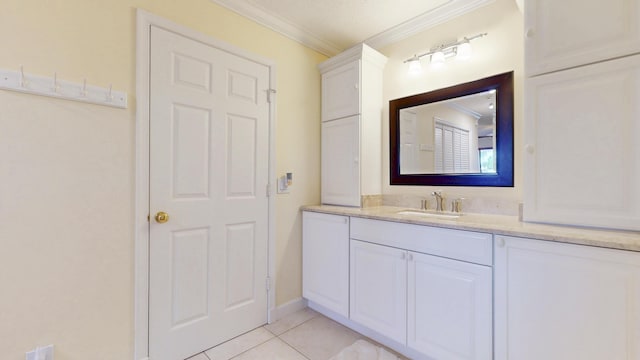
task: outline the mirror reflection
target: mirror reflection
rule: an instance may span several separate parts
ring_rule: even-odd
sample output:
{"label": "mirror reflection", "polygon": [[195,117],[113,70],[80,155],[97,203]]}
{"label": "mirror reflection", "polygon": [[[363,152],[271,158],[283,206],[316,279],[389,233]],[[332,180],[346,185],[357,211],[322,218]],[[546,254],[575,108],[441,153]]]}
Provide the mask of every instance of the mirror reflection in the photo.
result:
{"label": "mirror reflection", "polygon": [[473,81],[389,101],[389,127],[390,185],[469,186],[490,186],[513,187],[513,72],[507,72]]}
{"label": "mirror reflection", "polygon": [[484,92],[401,109],[399,113],[400,157],[400,174],[496,173],[496,90],[492,89]]}

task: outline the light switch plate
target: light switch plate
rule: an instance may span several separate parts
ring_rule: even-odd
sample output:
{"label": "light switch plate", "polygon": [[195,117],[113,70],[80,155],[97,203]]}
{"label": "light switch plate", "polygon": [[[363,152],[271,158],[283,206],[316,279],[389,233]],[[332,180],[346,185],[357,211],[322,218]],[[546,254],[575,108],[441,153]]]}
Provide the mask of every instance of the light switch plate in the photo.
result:
{"label": "light switch plate", "polygon": [[278,179],[277,193],[280,194],[288,194],[290,191],[286,175],[279,178]]}
{"label": "light switch plate", "polygon": [[49,346],[42,347],[40,351],[41,351],[42,356],[41,354],[40,359],[36,359],[36,350],[33,350],[26,353],[26,360],[54,360],[53,355],[54,349],[53,345],[47,345]]}

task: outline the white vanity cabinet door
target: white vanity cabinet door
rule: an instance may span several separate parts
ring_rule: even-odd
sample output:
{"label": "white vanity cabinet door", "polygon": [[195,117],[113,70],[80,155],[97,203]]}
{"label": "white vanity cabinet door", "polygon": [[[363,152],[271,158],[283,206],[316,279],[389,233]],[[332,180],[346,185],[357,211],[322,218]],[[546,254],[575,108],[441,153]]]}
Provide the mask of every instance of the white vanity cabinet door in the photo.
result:
{"label": "white vanity cabinet door", "polygon": [[636,53],[640,52],[640,0],[635,0],[526,0],[525,5],[525,63],[527,76],[532,76]]}
{"label": "white vanity cabinet door", "polygon": [[358,114],[360,113],[360,60],[354,60],[322,74],[322,121],[328,121]]}
{"label": "white vanity cabinet door", "polygon": [[348,318],[349,304],[349,217],[304,211],[303,216],[303,297],[343,316]]}
{"label": "white vanity cabinet door", "polygon": [[360,165],[360,125],[358,115],[322,123],[322,148],[321,171],[321,202],[325,204],[354,206],[360,206]]}
{"label": "white vanity cabinet door", "polygon": [[493,357],[492,278],[492,271],[491,267],[417,253],[409,252],[408,259],[408,332],[407,346],[431,358],[441,360],[461,360],[466,359],[489,360]]}
{"label": "white vanity cabinet door", "polygon": [[406,343],[406,285],[407,267],[406,256],[407,252],[403,250],[355,240],[351,240],[350,269],[350,316],[352,320],[393,340],[402,344]]}
{"label": "white vanity cabinet door", "polygon": [[600,63],[531,78],[526,81],[524,177],[524,220],[530,221],[633,230],[640,230],[640,141],[640,54]]}
{"label": "white vanity cabinet door", "polygon": [[565,360],[640,359],[640,253],[501,236],[497,236],[495,251],[495,360]]}

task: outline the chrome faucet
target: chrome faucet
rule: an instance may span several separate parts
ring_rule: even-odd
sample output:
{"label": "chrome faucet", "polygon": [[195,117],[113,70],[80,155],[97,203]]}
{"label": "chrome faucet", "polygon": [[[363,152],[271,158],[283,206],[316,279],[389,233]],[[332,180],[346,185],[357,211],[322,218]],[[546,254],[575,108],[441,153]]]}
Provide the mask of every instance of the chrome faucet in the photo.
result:
{"label": "chrome faucet", "polygon": [[436,200],[436,211],[445,211],[444,204],[444,198],[441,192],[439,191],[435,191],[430,195],[435,196]]}
{"label": "chrome faucet", "polygon": [[452,206],[451,211],[455,213],[462,213],[462,204],[463,200],[466,200],[463,198],[457,198],[452,201]]}

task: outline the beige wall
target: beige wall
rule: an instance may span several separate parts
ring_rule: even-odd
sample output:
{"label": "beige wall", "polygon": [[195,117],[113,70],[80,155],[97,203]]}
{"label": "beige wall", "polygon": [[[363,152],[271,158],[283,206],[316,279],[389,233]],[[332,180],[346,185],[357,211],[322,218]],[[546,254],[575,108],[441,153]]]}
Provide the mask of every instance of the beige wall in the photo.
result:
{"label": "beige wall", "polygon": [[[454,85],[509,71],[514,71],[515,93],[515,104],[514,125],[515,188],[441,187],[437,187],[445,192],[468,198],[478,197],[520,201],[522,196],[522,166],[521,157],[522,139],[523,57],[524,53],[522,31],[524,17],[513,0],[496,0],[492,4],[399,42],[379,50],[389,58],[384,74],[383,142],[383,194],[405,194],[426,195],[437,188],[418,186],[389,186],[388,101],[390,100]],[[423,61],[423,72],[418,76],[408,74],[407,65],[402,62],[414,55],[428,51],[430,47],[485,32],[488,36],[472,41],[474,55],[466,62],[448,61],[444,68],[436,70],[430,68],[427,61]]]}
{"label": "beige wall", "polygon": [[135,9],[141,8],[275,61],[277,69],[276,172],[294,171],[294,185],[290,194],[276,196],[277,274],[277,303],[282,304],[301,296],[301,221],[298,211],[299,205],[319,202],[320,77],[316,67],[326,57],[205,0],[3,0],[0,15],[0,68],[17,70],[22,63],[27,73],[52,76],[55,71],[60,79],[79,82],[85,77],[89,83],[128,92],[130,107],[125,110],[9,92],[0,90],[0,266],[0,358],[7,360],[24,360],[24,353],[38,345],[55,344],[56,360],[131,359],[133,355],[134,198],[135,144]]}

